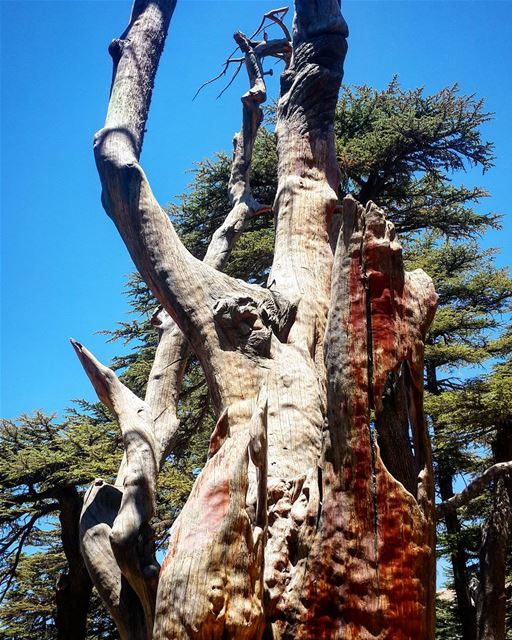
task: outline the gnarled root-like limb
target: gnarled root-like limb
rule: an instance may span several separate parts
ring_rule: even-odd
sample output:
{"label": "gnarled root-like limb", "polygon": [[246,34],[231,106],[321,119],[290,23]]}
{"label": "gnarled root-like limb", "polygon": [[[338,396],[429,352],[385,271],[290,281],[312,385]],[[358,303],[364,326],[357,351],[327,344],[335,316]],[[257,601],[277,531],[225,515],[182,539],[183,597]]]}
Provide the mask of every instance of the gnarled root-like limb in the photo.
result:
{"label": "gnarled root-like limb", "polygon": [[[82,549],[90,567],[98,568],[101,576],[102,569],[88,545],[92,539],[92,546],[96,546],[95,536],[96,526],[101,528],[103,540],[101,544],[108,565],[103,574],[110,574],[116,583],[116,589],[120,590],[119,574],[112,566],[112,555],[129,585],[137,595],[143,611],[147,638],[151,637],[159,567],[154,555],[154,547],[149,523],[154,513],[157,470],[158,466],[158,451],[154,434],[154,418],[150,407],[138,398],[120,382],[112,370],[100,364],[91,353],[76,341],[71,342],[100,399],[116,416],[120,425],[124,446],[125,458],[116,482],[119,488],[98,484],[91,489],[84,503],[84,509],[81,519]],[[108,530],[108,537],[108,550],[106,535]]]}
{"label": "gnarled root-like limb", "polygon": [[90,576],[99,594],[113,618],[121,640],[144,640],[151,637],[151,619],[147,620],[139,598],[122,573],[113,551],[110,538],[113,524],[118,513],[122,498],[122,491],[117,487],[98,479],[85,495],[80,524],[81,551]]}

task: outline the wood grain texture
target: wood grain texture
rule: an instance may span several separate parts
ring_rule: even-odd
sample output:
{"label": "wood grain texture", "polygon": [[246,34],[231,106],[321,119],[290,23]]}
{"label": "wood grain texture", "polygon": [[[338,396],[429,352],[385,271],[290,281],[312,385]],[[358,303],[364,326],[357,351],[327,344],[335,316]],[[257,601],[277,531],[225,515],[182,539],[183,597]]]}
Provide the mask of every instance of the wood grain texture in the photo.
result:
{"label": "wood grain texture", "polygon": [[[181,638],[213,639],[220,638],[255,638],[260,636],[264,625],[263,598],[263,556],[266,522],[266,485],[265,462],[267,400],[265,391],[260,397],[248,428],[228,437],[219,449],[213,454],[195,483],[187,503],[171,530],[169,548],[163,564],[157,603],[157,616],[154,634],[154,639]],[[263,500],[251,518],[247,510],[248,470],[250,449],[253,461],[258,465],[259,500]]]}
{"label": "wood grain texture", "polygon": [[[375,638],[399,640],[433,637],[434,547],[433,483],[430,454],[421,405],[422,376],[413,378],[415,372],[422,372],[423,336],[435,311],[436,296],[430,279],[422,272],[404,273],[400,250],[392,226],[371,202],[366,209],[351,199],[346,199],[333,272],[332,300],[326,337],[326,360],[329,382],[329,408],[323,460],[323,499],[319,527],[311,553],[308,573],[301,580],[300,590],[292,600],[295,614],[291,626],[287,620],[284,637],[309,638]],[[406,383],[407,409],[414,441],[414,456],[417,472],[416,498],[386,468],[375,440],[375,426],[382,410],[381,394],[388,374],[398,368],[405,361],[412,374]]]}
{"label": "wood grain texture", "polygon": [[[236,139],[228,192],[232,209],[212,239],[203,263],[186,250],[152,192],[139,159],[156,71],[175,3],[171,0],[136,0],[128,28],[110,47],[115,64],[107,120],[95,139],[95,156],[102,184],[102,200],[146,283],[161,304],[152,322],[161,334],[144,401],[134,396],[80,344],[74,346],[100,398],[113,410],[120,424],[125,452],[114,486],[99,480],[89,490],[81,519],[83,552],[91,577],[115,619],[122,640],[328,638],[431,639],[433,634],[434,558],[433,486],[430,447],[422,407],[423,340],[435,309],[436,297],[431,280],[422,272],[406,273],[393,227],[373,203],[364,208],[349,197],[338,206],[339,171],[334,144],[334,115],[349,35],[337,0],[297,0],[292,38],[281,22],[284,8],[267,14],[282,28],[284,39],[258,41],[237,32],[234,37],[243,55],[251,87],[242,97],[242,128]],[[170,533],[170,545],[159,576],[149,524],[154,508],[156,477],[175,440],[178,427],[177,406],[185,361],[191,349],[202,365],[218,419],[210,440],[209,458]],[[250,190],[250,164],[266,92],[262,60],[269,55],[285,60],[277,118],[278,188],[273,208],[276,225],[274,260],[267,289],[234,279],[220,272],[249,218],[270,208],[255,201]]]}

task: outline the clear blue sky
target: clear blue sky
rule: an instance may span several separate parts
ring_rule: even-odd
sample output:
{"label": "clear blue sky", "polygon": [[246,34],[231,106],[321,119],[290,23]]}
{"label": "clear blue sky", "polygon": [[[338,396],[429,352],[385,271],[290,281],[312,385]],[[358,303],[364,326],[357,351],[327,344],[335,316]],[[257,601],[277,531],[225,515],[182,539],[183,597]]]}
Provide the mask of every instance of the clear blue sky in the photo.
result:
{"label": "clear blue sky", "polygon": [[[128,255],[100,204],[100,190],[91,149],[92,134],[103,125],[112,68],[106,47],[126,26],[130,8],[129,1],[2,1],[2,283],[1,416],[10,417],[37,409],[62,412],[74,397],[95,398],[67,340],[70,335],[85,343],[106,363],[120,347],[105,344],[104,338],[93,333],[126,317],[127,303],[122,295],[124,275],[133,270]],[[484,242],[504,249],[498,261],[505,266],[510,251],[512,222],[508,214],[511,164],[510,88],[512,3],[495,1],[384,1],[346,0],[342,6],[351,31],[344,81],[384,87],[395,73],[405,87],[425,86],[431,92],[458,81],[462,90],[485,97],[488,110],[496,112],[496,120],[485,127],[485,135],[496,143],[496,168],[484,176],[472,171],[466,181],[483,185],[494,195],[483,206],[507,214],[502,232],[490,235]],[[156,86],[142,161],[157,196],[163,205],[185,189],[193,161],[227,148],[240,123],[239,97],[247,82],[244,77],[218,102],[213,89],[190,101],[197,87],[215,73],[232,47],[231,33],[237,28],[250,33],[263,12],[284,3],[277,1],[178,0]],[[276,80],[269,83],[276,96]]]}

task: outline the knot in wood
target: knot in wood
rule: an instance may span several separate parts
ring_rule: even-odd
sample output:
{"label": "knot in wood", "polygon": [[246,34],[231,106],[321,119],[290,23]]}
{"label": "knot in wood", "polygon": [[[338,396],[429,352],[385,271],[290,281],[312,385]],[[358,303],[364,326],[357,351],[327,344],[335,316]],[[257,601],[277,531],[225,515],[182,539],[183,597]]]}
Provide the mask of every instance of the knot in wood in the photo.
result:
{"label": "knot in wood", "polygon": [[268,319],[268,314],[263,313],[263,309],[260,303],[249,297],[229,297],[217,301],[213,309],[215,322],[221,342],[221,347],[225,349],[239,349],[245,353],[265,357],[270,357],[270,344],[272,332]]}
{"label": "knot in wood", "polygon": [[245,353],[269,358],[272,333],[282,342],[285,342],[290,329],[295,319],[297,307],[297,303],[291,303],[278,293],[269,291],[268,295],[262,299],[256,300],[250,296],[240,296],[226,297],[215,302],[213,309],[214,318],[222,349],[239,349]]}
{"label": "knot in wood", "polygon": [[122,39],[117,38],[112,40],[108,48],[108,51],[112,58],[114,63],[118,63],[122,55],[125,43]]}

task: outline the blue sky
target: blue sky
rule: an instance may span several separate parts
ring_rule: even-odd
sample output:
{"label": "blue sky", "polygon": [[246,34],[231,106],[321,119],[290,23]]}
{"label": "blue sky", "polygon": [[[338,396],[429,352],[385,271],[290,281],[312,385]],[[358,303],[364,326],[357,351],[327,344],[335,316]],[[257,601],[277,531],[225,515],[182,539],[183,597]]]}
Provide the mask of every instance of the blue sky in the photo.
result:
{"label": "blue sky", "polygon": [[[95,398],[67,340],[71,335],[85,343],[106,363],[119,349],[119,345],[107,345],[96,330],[112,327],[126,316],[127,304],[122,294],[124,276],[132,270],[129,256],[100,205],[100,190],[91,149],[93,133],[102,126],[112,71],[106,45],[123,31],[129,16],[130,2],[123,0],[1,1],[2,20],[2,272],[1,416],[10,417],[37,409],[62,412],[74,397]],[[496,167],[484,176],[473,170],[463,181],[484,186],[493,194],[482,207],[506,214],[503,231],[485,237],[484,244],[503,248],[497,262],[506,266],[510,254],[512,224],[508,209],[511,169],[510,84],[512,3],[496,1],[386,1],[346,0],[342,7],[351,31],[344,82],[384,87],[395,73],[406,89],[422,85],[430,92],[457,82],[465,93],[478,93],[497,117],[483,129],[486,137],[496,143]],[[198,86],[217,71],[232,47],[231,33],[237,29],[251,33],[263,13],[283,2],[192,0],[179,0],[157,80],[142,162],[156,194],[163,205],[185,190],[192,162],[229,147],[240,120],[239,97],[247,83],[243,75],[221,100],[215,100],[217,87],[205,90],[195,102],[190,101]],[[270,94],[276,95],[276,78],[269,81]]]}

